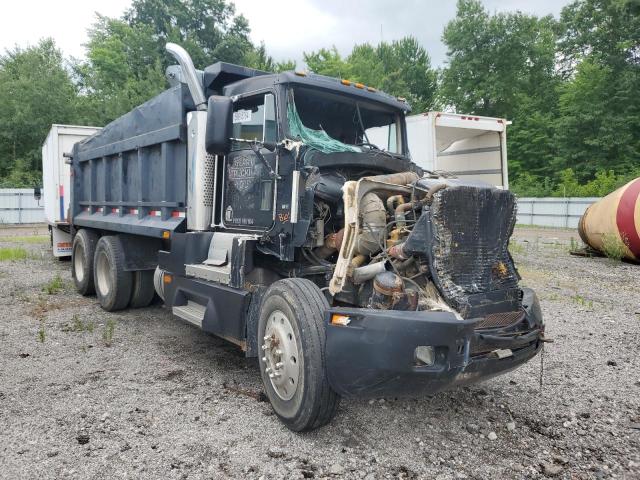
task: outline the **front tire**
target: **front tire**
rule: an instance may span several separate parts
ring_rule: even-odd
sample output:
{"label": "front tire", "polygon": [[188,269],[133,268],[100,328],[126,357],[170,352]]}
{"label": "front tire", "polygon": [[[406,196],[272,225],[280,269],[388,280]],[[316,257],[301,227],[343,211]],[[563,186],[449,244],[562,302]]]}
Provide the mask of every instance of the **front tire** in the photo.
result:
{"label": "front tire", "polygon": [[94,262],[94,281],[96,289],[96,293],[101,306],[105,311],[116,311],[126,308],[129,303],[132,293],[132,287],[133,279],[132,272],[124,270],[124,253],[120,239],[116,236],[102,236],[98,242],[95,253]]}
{"label": "front tire", "polygon": [[72,276],[76,289],[81,295],[86,296],[93,294],[95,292],[94,283],[94,268],[93,270],[95,252],[99,237],[95,232],[85,229],[81,229],[76,234],[73,241],[72,252]]}
{"label": "front tire", "polygon": [[325,332],[324,313],[329,306],[321,291],[314,283],[306,279],[294,278],[277,281],[268,289],[263,300],[258,328],[258,336],[261,347],[259,358],[260,371],[266,393],[276,414],[287,427],[294,431],[307,431],[326,425],[335,415],[340,398],[330,387],[327,377],[325,359]]}

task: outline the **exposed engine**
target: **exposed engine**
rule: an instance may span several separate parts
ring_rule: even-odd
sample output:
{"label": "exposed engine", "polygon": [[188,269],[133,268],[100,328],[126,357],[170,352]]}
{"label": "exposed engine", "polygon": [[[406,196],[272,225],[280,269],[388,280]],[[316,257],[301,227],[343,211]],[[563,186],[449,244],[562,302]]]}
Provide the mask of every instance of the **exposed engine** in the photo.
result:
{"label": "exposed engine", "polygon": [[305,262],[323,269],[323,277],[316,276],[315,280],[330,291],[335,305],[392,310],[433,310],[452,311],[462,319],[520,309],[521,295],[518,285],[518,275],[508,251],[508,242],[515,224],[516,202],[513,194],[486,184],[436,176],[421,178],[413,172],[369,176],[350,181],[348,174],[334,171],[326,174],[313,174],[307,180],[307,187],[312,186],[315,193],[313,220],[303,254]]}

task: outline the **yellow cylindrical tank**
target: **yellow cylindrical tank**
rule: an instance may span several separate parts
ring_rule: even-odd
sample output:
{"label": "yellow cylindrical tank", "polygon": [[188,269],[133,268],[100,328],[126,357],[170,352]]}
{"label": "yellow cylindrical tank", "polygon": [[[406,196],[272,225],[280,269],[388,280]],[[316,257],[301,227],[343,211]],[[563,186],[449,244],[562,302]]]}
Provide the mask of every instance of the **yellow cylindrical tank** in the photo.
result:
{"label": "yellow cylindrical tank", "polygon": [[611,239],[618,242],[623,248],[625,258],[635,261],[640,261],[640,178],[636,178],[622,187],[616,190],[590,206],[583,215],[579,223],[579,233],[583,241],[592,248],[601,252],[605,252],[605,243]]}

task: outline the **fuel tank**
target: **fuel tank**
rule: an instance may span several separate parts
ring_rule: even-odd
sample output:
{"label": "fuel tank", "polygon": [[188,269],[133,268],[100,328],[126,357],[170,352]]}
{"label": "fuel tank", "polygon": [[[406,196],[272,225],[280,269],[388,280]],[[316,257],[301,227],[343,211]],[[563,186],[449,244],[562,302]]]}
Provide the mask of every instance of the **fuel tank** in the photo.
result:
{"label": "fuel tank", "polygon": [[593,249],[603,252],[605,239],[609,238],[616,239],[624,244],[624,257],[633,261],[640,261],[640,178],[636,178],[603,198],[589,207],[582,216],[578,228],[581,239]]}

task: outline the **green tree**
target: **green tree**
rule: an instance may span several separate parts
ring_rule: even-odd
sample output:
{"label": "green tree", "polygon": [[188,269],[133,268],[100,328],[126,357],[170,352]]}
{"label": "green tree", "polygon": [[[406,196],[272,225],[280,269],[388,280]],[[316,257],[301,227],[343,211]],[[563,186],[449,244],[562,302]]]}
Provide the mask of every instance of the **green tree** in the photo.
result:
{"label": "green tree", "polygon": [[101,126],[123,114],[157,94],[166,87],[162,63],[157,54],[155,41],[150,27],[146,26],[133,27],[122,21],[98,15],[98,19],[89,33],[89,41],[87,45],[87,61],[76,66],[77,81],[82,90],[78,101],[82,122]]}
{"label": "green tree", "polygon": [[310,70],[320,74],[357,81],[407,99],[415,111],[419,112],[433,108],[437,83],[437,74],[431,67],[430,58],[425,49],[412,37],[407,37],[390,43],[382,42],[375,47],[369,44],[355,45],[349,56],[343,58],[335,47],[304,54],[304,59]]}
{"label": "green tree", "polygon": [[167,88],[164,73],[166,67],[176,61],[164,50],[167,42],[177,42],[189,52],[197,68],[204,68],[218,60],[246,65],[271,71],[277,71],[289,67],[290,63],[276,63],[267,53],[264,45],[254,47],[248,39],[249,29],[246,19],[240,15],[236,17],[233,4],[220,0],[134,0],[131,8],[120,20],[98,15],[97,20],[89,32],[89,40],[87,44],[87,60],[76,65],[75,72],[81,95],[78,101],[84,123],[103,125],[123,114]]}
{"label": "green tree", "polygon": [[[415,113],[430,110],[434,105],[437,83],[437,72],[431,68],[431,60],[427,52],[414,37],[406,37],[390,43],[381,42],[376,49],[376,55],[379,60],[379,65],[372,64],[374,72],[381,71],[378,84],[381,89],[395,95],[407,98]],[[357,62],[359,51],[354,49],[348,60],[352,63]]]}
{"label": "green tree", "polygon": [[245,56],[253,52],[254,48],[249,39],[250,30],[247,19],[241,15],[235,15],[235,6],[223,0],[134,0],[131,8],[125,15],[124,20],[133,28],[150,28],[156,43],[156,49],[166,68],[170,60],[164,54],[165,42],[174,42],[179,44],[189,52],[197,68],[203,68],[217,61],[224,61],[239,64],[245,64]]}
{"label": "green tree", "polygon": [[[330,49],[323,48],[316,52],[304,53],[304,60],[308,67],[311,71],[320,74],[338,78],[350,78],[352,73],[351,66],[340,54],[335,46]],[[359,81],[361,79],[354,79]]]}
{"label": "green tree", "polygon": [[640,101],[637,94],[640,89],[640,73],[637,67],[626,68],[616,72],[611,68],[588,57],[579,64],[574,78],[562,86],[560,100],[560,116],[557,123],[557,139],[559,158],[554,165],[559,169],[571,167],[576,171],[579,179],[585,181],[594,178],[595,173],[600,170],[612,170],[620,174],[630,171],[640,163]]}
{"label": "green tree", "polygon": [[277,62],[269,55],[267,53],[265,44],[263,42],[245,55],[244,64],[245,66],[269,72],[275,72],[277,73],[289,70],[294,70],[296,66],[295,61],[291,60]]}
{"label": "green tree", "polygon": [[561,171],[559,176],[559,180],[552,194],[553,196],[566,197],[601,197],[606,195],[627,183],[640,175],[640,168],[637,168],[623,174],[617,174],[612,170],[601,170],[596,173],[593,179],[587,182],[580,181],[574,169],[568,168]]}
{"label": "green tree", "polygon": [[41,147],[52,123],[73,123],[76,118],[76,90],[64,62],[62,54],[51,39],[43,39],[36,46],[25,48],[17,47],[0,56],[0,137],[0,177],[4,177],[3,184],[17,187],[22,186],[31,186],[35,183],[40,183],[41,171]]}
{"label": "green tree", "polygon": [[571,76],[582,60],[589,57],[601,64],[616,71],[631,65],[640,66],[640,3],[636,0],[578,0],[562,9],[559,30],[561,34],[559,45],[563,69],[566,75]]}
{"label": "green tree", "polygon": [[556,186],[549,177],[542,177],[534,175],[527,171],[523,171],[520,175],[510,181],[509,189],[521,197],[541,197],[552,196]]}
{"label": "green tree", "polygon": [[440,94],[442,103],[458,112],[506,118],[513,122],[508,133],[510,172],[514,179],[525,172],[544,177],[551,174],[549,164],[556,156],[554,140],[554,124],[557,117],[558,96],[556,90],[561,80],[555,73],[556,21],[550,16],[540,18],[519,12],[490,15],[478,0],[458,0],[456,17],[445,26],[442,39],[448,49],[447,66],[442,70]]}
{"label": "green tree", "polygon": [[553,104],[553,98],[548,99],[547,94],[553,90],[555,58],[555,22],[551,16],[540,18],[518,12],[514,13],[490,15],[478,0],[459,0],[456,18],[446,25],[442,39],[448,49],[448,64],[442,74],[441,94],[444,102],[462,112],[491,116],[508,116],[514,112],[522,94],[541,99],[548,104]]}
{"label": "green tree", "polygon": [[561,33],[559,45],[564,73],[568,80],[560,89],[560,115],[557,125],[558,158],[554,166],[559,169],[571,167],[581,183],[593,179],[599,170],[611,170],[620,176],[632,171],[640,164],[640,95],[640,3],[624,0],[579,0],[562,9],[560,25]]}

